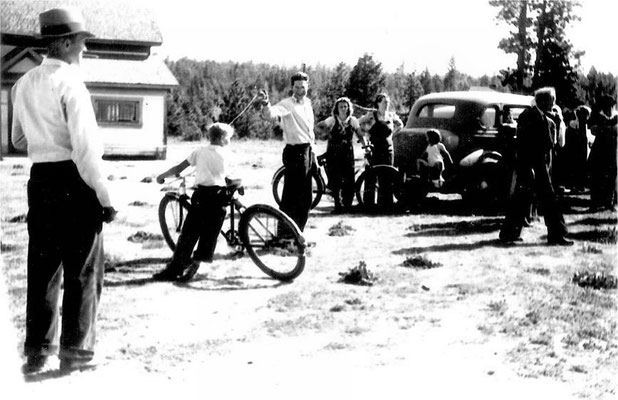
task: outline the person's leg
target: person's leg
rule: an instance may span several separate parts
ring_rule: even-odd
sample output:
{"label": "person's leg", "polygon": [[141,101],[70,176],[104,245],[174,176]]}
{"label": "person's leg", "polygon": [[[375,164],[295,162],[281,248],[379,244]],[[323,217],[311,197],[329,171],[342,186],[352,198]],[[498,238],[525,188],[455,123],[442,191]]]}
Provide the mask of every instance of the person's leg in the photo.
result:
{"label": "person's leg", "polygon": [[[384,174],[378,178],[379,191],[378,194],[378,203],[383,211],[390,211],[393,205],[394,185],[393,176],[389,174]],[[390,150],[385,152],[383,159],[383,163],[389,165],[393,165],[393,154],[392,150]]]}
{"label": "person's leg", "polygon": [[353,150],[350,158],[350,156],[343,160],[341,167],[342,173],[342,180],[341,184],[342,188],[342,204],[345,211],[349,211],[352,206],[355,188],[354,173],[354,161]]}
{"label": "person's leg", "polygon": [[506,212],[499,235],[500,241],[509,242],[521,240],[520,236],[526,217],[528,214],[532,195],[530,186],[532,183],[518,174],[515,179],[516,179],[513,195],[508,199]]}
{"label": "person's leg", "polygon": [[200,218],[202,222],[200,225],[199,242],[192,258],[197,261],[212,262],[221,228],[225,220],[227,200],[224,188],[209,188],[203,195],[199,196],[196,204],[202,211]]}
{"label": "person's leg", "polygon": [[66,200],[66,208],[63,213],[64,225],[62,231],[62,258],[64,277],[64,292],[62,304],[62,327],[60,341],[60,350],[61,368],[72,367],[72,363],[85,364],[93,358],[96,333],[96,322],[98,306],[103,287],[104,257],[101,208],[98,202],[95,192],[82,181],[74,187]]}
{"label": "person's leg", "polygon": [[329,174],[328,178],[329,182],[329,187],[331,191],[331,195],[334,202],[335,212],[339,212],[342,211],[342,199],[343,181],[343,177],[341,167],[341,161],[338,157],[337,158],[338,154],[333,154],[333,156],[329,158],[328,163],[328,168],[327,173]]}
{"label": "person's leg", "polygon": [[153,280],[164,281],[175,280],[182,275],[186,267],[192,263],[192,253],[199,238],[202,221],[200,208],[195,205],[196,191],[192,196],[192,203],[185,219],[171,260],[163,270],[153,275]]}
{"label": "person's leg", "polygon": [[309,145],[288,145],[284,148],[283,155],[283,162],[285,167],[284,184],[280,209],[294,220],[300,229],[303,230],[307,221],[312,199],[312,189],[311,174],[313,166],[311,149]]}
{"label": "person's leg", "polygon": [[541,206],[543,210],[544,219],[547,230],[547,238],[549,242],[559,241],[564,239],[568,232],[564,218],[555,194],[549,169],[540,167],[535,169],[535,189]]}
{"label": "person's leg", "polygon": [[[58,227],[62,222],[59,218],[59,202],[62,198],[64,191],[61,187],[31,178],[28,184],[28,204],[29,208],[27,222],[29,238],[27,268],[26,329],[26,334],[24,346],[24,354],[29,358],[23,372],[34,372],[43,367],[47,357],[56,353],[58,346],[58,333],[59,299],[62,281],[60,235]],[[33,167],[32,175],[36,175],[37,168]]]}

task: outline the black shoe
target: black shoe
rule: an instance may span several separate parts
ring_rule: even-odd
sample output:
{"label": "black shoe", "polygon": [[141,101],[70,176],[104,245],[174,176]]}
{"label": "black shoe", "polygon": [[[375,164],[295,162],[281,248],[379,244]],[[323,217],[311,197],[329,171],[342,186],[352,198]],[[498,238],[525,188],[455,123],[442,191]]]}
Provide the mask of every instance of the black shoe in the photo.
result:
{"label": "black shoe", "polygon": [[172,269],[168,267],[165,268],[165,269],[159,272],[154,274],[152,277],[153,280],[158,281],[175,281],[184,274],[182,273],[184,272],[174,269]]}
{"label": "black shoe", "polygon": [[559,237],[561,238],[552,238],[547,240],[548,245],[553,246],[570,246],[574,245],[574,242],[563,237]]}
{"label": "black shoe", "polygon": [[200,261],[193,261],[185,270],[184,274],[181,275],[181,276],[176,279],[179,282],[188,282],[192,279],[193,279],[197,272],[200,266]]}
{"label": "black shoe", "polygon": [[60,371],[64,373],[69,373],[74,371],[90,369],[97,367],[93,364],[89,364],[91,360],[77,359],[61,359],[59,367]]}
{"label": "black shoe", "polygon": [[28,356],[26,363],[23,364],[22,369],[22,373],[26,375],[29,374],[33,374],[39,372],[44,369],[47,363],[48,357],[44,355],[35,355],[31,356]]}
{"label": "black shoe", "polygon": [[521,242],[523,242],[523,239],[520,237],[499,237],[499,239],[500,243],[505,244],[513,244]]}

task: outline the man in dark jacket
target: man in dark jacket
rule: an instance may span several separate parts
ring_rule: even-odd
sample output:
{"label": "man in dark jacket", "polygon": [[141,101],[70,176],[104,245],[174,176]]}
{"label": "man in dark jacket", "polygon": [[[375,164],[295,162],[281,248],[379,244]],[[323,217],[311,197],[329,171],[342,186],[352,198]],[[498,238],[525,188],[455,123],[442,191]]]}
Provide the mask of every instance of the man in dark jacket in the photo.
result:
{"label": "man in dark jacket", "polygon": [[516,161],[517,183],[515,191],[511,199],[499,237],[503,243],[509,243],[521,241],[520,234],[530,207],[533,193],[536,193],[538,200],[543,211],[545,224],[547,228],[547,242],[551,245],[569,246],[574,243],[566,238],[568,231],[553,188],[551,176],[552,151],[556,141],[555,135],[556,127],[551,114],[556,97],[554,88],[540,88],[535,93],[535,103],[521,114],[518,120],[516,146]]}

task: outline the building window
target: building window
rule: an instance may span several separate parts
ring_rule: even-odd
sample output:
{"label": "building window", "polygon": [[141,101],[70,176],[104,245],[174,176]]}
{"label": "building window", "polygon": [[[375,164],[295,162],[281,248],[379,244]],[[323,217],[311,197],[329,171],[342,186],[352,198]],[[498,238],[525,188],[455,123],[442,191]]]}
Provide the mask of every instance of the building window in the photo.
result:
{"label": "building window", "polygon": [[93,103],[97,122],[102,126],[116,126],[141,127],[142,123],[142,99],[94,98]]}

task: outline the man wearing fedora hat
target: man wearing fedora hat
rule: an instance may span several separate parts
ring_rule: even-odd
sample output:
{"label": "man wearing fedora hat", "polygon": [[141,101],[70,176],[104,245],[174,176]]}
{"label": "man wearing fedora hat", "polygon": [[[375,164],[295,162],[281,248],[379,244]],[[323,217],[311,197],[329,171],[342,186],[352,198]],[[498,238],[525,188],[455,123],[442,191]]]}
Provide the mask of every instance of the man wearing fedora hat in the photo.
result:
{"label": "man wearing fedora hat", "polygon": [[[111,203],[101,170],[102,146],[89,93],[77,69],[85,46],[85,40],[93,35],[85,29],[83,18],[78,10],[58,7],[39,14],[41,38],[47,45],[48,54],[41,65],[29,71],[17,81],[12,90],[13,108],[12,142],[17,149],[27,149],[32,165],[27,189],[29,210],[27,220],[29,237],[27,274],[26,336],[24,350],[27,360],[23,367],[23,373],[33,373],[43,370],[49,356],[58,353],[60,360],[60,369],[69,371],[86,365],[93,358],[94,350],[96,313],[103,282],[103,259],[102,222],[112,222],[116,213]],[[59,307],[62,280],[64,284],[60,337],[58,341]]]}

